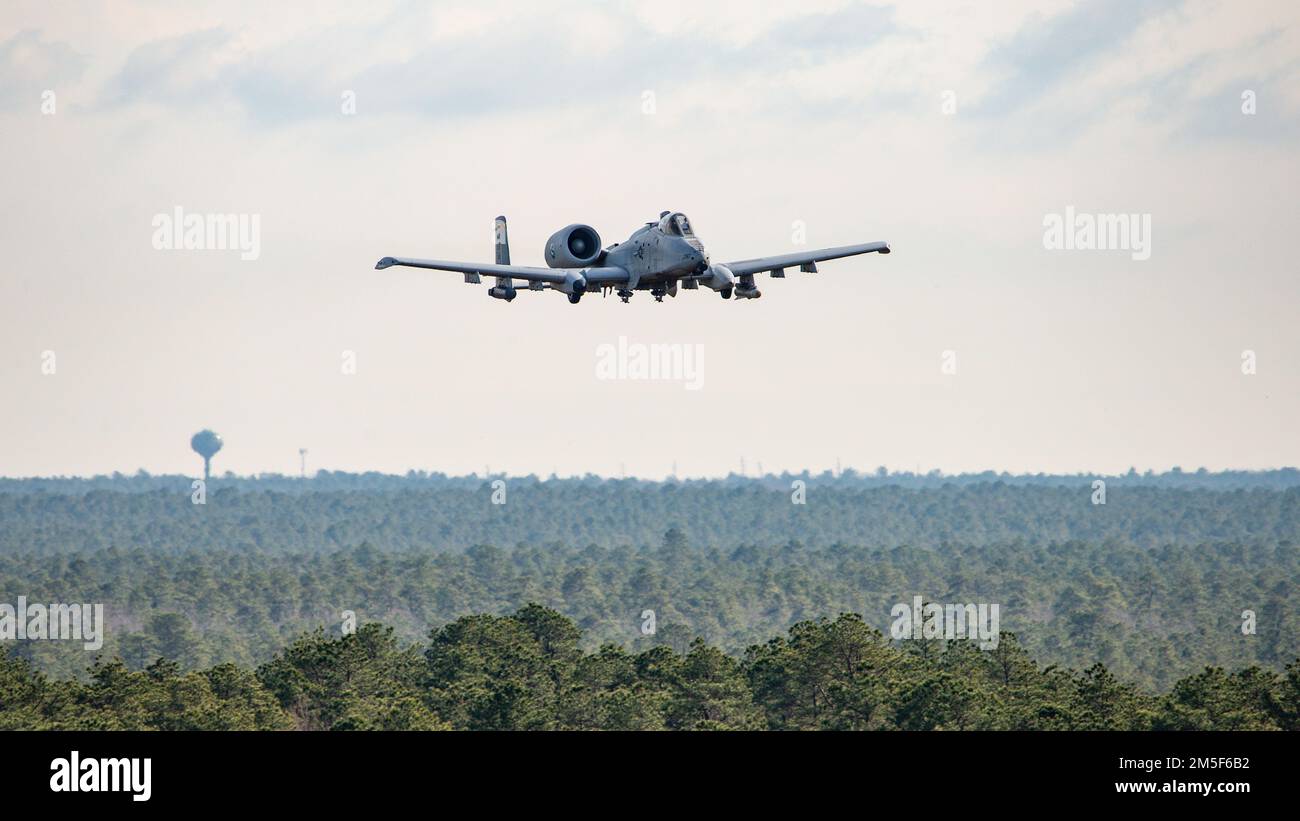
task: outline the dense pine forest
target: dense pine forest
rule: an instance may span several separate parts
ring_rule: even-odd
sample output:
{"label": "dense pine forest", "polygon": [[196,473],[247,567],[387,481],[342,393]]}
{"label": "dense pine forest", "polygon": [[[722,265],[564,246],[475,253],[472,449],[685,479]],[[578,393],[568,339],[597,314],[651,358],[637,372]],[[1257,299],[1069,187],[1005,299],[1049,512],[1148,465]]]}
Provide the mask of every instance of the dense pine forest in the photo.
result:
{"label": "dense pine forest", "polygon": [[1300,730],[1300,659],[1280,674],[1254,667],[1232,673],[1214,667],[1180,681],[1166,695],[1154,696],[1119,681],[1100,663],[1080,672],[1035,663],[1009,633],[992,650],[982,650],[970,641],[925,640],[892,645],[855,615],[797,623],[785,636],[748,647],[739,659],[696,638],[683,654],[663,645],[633,654],[611,643],[587,654],[575,623],[552,610],[531,604],[508,616],[469,615],[431,632],[425,644],[403,645],[389,628],[374,623],[336,639],[317,631],[304,635],[254,671],[227,664],[185,673],[171,660],[155,660],[143,671],[132,671],[119,660],[98,662],[87,682],[51,682],[22,659],[0,660],[0,729],[120,729],[661,730],[901,729],[906,730]]}
{"label": "dense pine forest", "polygon": [[[1289,470],[1258,473],[1171,473],[1107,477],[1103,505],[1089,476],[808,475],[685,481],[449,477],[323,474],[311,479],[215,477],[196,505],[189,477],[137,475],[85,479],[0,480],[0,601],[103,603],[107,625],[99,658],[72,642],[6,640],[0,706],[5,724],[167,726],[157,704],[195,698],[191,722],[267,726],[715,726],[1193,726],[1210,698],[1235,700],[1232,714],[1254,726],[1287,726],[1294,714],[1295,660],[1299,655],[1300,475]],[[917,595],[933,601],[999,603],[1002,629],[1016,636],[996,651],[971,649],[966,642],[889,641],[890,608]],[[841,671],[807,654],[849,633],[863,656]],[[470,658],[458,642],[501,643],[502,658]],[[1004,652],[1015,655],[1019,679],[993,677],[990,665]],[[1113,701],[1103,722],[1086,688],[1101,687]],[[374,625],[344,638],[344,611]],[[552,623],[562,639],[535,636],[532,616]],[[943,697],[933,716],[909,702]]]}

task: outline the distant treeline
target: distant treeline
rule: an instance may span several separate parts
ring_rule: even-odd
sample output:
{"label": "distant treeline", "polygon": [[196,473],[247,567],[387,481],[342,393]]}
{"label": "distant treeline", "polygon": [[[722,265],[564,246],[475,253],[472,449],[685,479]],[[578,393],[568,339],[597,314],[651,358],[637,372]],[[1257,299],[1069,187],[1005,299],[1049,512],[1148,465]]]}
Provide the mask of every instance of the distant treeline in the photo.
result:
{"label": "distant treeline", "polygon": [[1147,693],[1119,681],[1100,663],[1078,671],[1037,664],[1008,632],[993,649],[979,649],[972,641],[914,640],[890,643],[855,615],[799,622],[785,635],[748,647],[738,659],[698,639],[682,653],[661,644],[633,654],[612,644],[584,653],[578,626],[555,611],[533,604],[511,615],[470,615],[430,632],[426,643],[404,646],[387,627],[372,623],[345,637],[306,633],[256,670],[228,664],[185,673],[171,660],[154,661],[145,671],[132,671],[117,660],[96,662],[86,681],[50,681],[22,658],[0,657],[0,729],[219,730],[239,729],[536,730],[1300,730],[1300,659],[1278,672],[1252,667],[1234,672],[1212,667],[1178,681],[1166,694]]}
{"label": "distant treeline", "polygon": [[645,546],[657,544],[668,525],[681,526],[696,548],[730,549],[745,545],[780,545],[793,540],[812,547],[847,545],[872,547],[978,545],[1024,540],[1039,544],[1070,540],[1103,543],[1119,541],[1142,548],[1213,541],[1294,541],[1300,532],[1300,487],[1277,490],[1257,488],[1216,491],[1109,482],[1100,505],[1089,480],[1070,485],[959,483],[930,488],[809,482],[800,494],[806,504],[794,504],[795,490],[777,481],[676,483],[511,480],[495,492],[490,482],[414,483],[395,490],[245,491],[243,481],[207,488],[204,504],[194,504],[188,482],[170,489],[128,493],[100,489],[82,493],[0,493],[0,555],[47,555],[117,548],[187,549],[269,553],[334,551],[366,543],[384,551],[455,552],[477,545]]}
{"label": "distant treeline", "polygon": [[[498,478],[527,485],[542,482],[590,486],[610,483],[643,488],[669,483],[690,487],[760,487],[787,488],[796,478],[822,487],[865,488],[892,486],[915,489],[993,483],[1021,486],[1026,485],[1080,487],[1098,479],[1130,487],[1136,486],[1225,490],[1253,488],[1280,489],[1300,487],[1300,470],[1293,468],[1252,471],[1186,471],[1176,467],[1166,472],[1130,470],[1121,474],[1015,474],[991,471],[947,475],[935,469],[925,473],[891,472],[883,467],[866,473],[849,468],[840,472],[764,474],[760,477],[732,474],[724,478],[656,481],[632,478],[610,478],[593,475],[565,478],[496,474],[457,476],[414,470],[401,475],[370,472],[319,471],[306,478],[281,474],[239,476],[229,473],[212,477],[212,486],[246,491],[263,490],[290,493],[333,491],[386,491],[420,489],[475,489]],[[195,476],[168,474],[153,475],[142,470],[132,474],[117,473],[87,477],[0,477],[0,493],[84,493],[97,489],[136,493],[156,491],[187,493]]]}

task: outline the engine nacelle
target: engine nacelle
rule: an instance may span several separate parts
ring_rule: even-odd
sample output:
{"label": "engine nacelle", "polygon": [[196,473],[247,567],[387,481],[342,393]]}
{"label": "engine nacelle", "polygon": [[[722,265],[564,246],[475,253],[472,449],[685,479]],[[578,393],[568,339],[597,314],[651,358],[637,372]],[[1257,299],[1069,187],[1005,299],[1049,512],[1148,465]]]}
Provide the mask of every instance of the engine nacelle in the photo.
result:
{"label": "engine nacelle", "polygon": [[582,224],[572,224],[558,231],[549,238],[545,247],[545,261],[550,268],[576,268],[593,265],[599,258],[602,252],[600,235],[592,227]]}
{"label": "engine nacelle", "polygon": [[714,291],[721,291],[731,289],[736,285],[736,279],[733,273],[725,265],[715,264],[708,267],[708,276],[697,280]]}

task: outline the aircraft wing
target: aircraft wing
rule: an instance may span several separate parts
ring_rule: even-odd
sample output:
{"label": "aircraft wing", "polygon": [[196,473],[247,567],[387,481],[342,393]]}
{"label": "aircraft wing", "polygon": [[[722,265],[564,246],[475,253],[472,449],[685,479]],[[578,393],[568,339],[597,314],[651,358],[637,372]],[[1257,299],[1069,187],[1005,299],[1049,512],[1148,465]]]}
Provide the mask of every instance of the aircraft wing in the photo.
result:
{"label": "aircraft wing", "polygon": [[777,270],[788,267],[809,265],[817,262],[873,252],[887,254],[891,252],[887,242],[873,242],[861,244],[797,252],[788,254],[722,263],[737,276]]}
{"label": "aircraft wing", "polygon": [[[566,283],[566,270],[556,269],[482,263],[473,263],[388,257],[383,257],[374,268],[380,270],[395,266],[402,266],[450,271],[468,274],[479,274],[496,277],[508,277],[534,282],[561,284]],[[629,275],[624,269],[617,267],[594,267],[580,270],[589,285],[620,284],[628,281]]]}
{"label": "aircraft wing", "polygon": [[479,274],[496,277],[509,277],[526,281],[561,284],[567,280],[563,270],[523,266],[460,262],[388,257],[384,257],[376,264],[375,269],[380,270],[395,266],[402,266],[450,271],[466,274]]}

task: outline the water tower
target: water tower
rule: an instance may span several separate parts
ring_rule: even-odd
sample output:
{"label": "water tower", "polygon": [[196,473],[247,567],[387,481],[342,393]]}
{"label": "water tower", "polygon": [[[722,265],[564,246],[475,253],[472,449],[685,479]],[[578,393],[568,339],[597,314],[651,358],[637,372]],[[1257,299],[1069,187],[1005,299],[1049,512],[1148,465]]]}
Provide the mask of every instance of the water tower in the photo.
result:
{"label": "water tower", "polygon": [[204,429],[193,436],[191,440],[191,448],[204,458],[204,479],[206,483],[210,477],[210,459],[223,447],[223,441],[219,435],[208,429]]}

